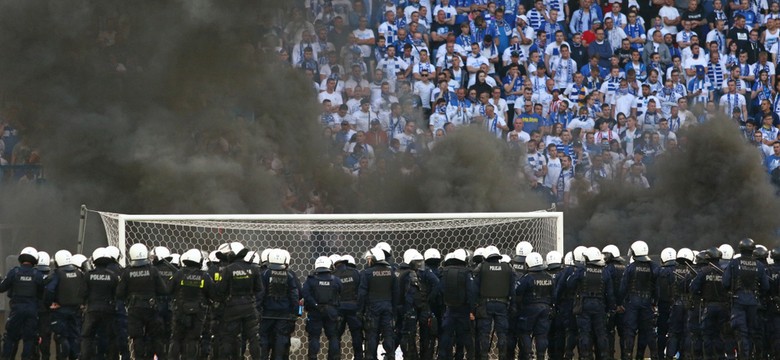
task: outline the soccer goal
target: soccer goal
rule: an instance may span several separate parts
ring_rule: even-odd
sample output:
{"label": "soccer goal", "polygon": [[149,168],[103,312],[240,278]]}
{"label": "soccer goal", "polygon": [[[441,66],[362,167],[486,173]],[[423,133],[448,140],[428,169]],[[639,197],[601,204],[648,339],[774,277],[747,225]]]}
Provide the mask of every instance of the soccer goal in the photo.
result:
{"label": "soccer goal", "polygon": [[[563,251],[563,213],[544,211],[521,213],[466,213],[286,215],[132,215],[89,210],[101,216],[109,245],[117,246],[122,253],[123,264],[125,251],[134,243],[143,243],[149,247],[166,246],[174,253],[182,253],[191,248],[213,251],[222,243],[238,241],[251,250],[261,251],[267,248],[283,248],[291,253],[291,267],[303,281],[311,273],[315,259],[319,256],[335,254],[351,254],[361,264],[363,254],[381,240],[392,246],[395,261],[400,262],[403,251],[412,247],[422,252],[430,248],[437,248],[443,255],[458,248],[473,249],[495,244],[504,254],[513,255],[517,243],[524,240],[533,244],[535,250],[543,255],[552,250]],[[294,336],[305,340],[304,327],[300,323]],[[345,360],[351,358],[351,346],[342,346]],[[292,358],[303,359],[307,349],[301,349]]]}

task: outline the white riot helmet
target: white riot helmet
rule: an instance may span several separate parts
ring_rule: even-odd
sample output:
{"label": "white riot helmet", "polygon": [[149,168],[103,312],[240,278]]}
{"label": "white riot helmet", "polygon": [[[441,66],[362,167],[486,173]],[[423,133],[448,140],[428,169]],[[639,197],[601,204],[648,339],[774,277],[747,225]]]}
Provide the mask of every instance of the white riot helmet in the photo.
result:
{"label": "white riot helmet", "polygon": [[662,250],[660,255],[662,263],[666,263],[672,261],[674,261],[677,257],[676,250],[670,247],[667,247]]}
{"label": "white riot helmet", "polygon": [[346,261],[348,265],[352,267],[356,267],[356,262],[353,256],[351,255],[344,255],[340,257],[342,261]]}
{"label": "white riot helmet", "polygon": [[382,241],[384,242],[380,242],[374,247],[381,249],[385,254],[385,258],[391,257],[392,255],[392,249],[390,245],[386,242]]}
{"label": "white riot helmet", "polygon": [[140,266],[147,265],[149,261],[148,257],[149,255],[147,247],[143,244],[137,243],[131,246],[128,252],[128,257],[130,261],[130,265],[136,267]]}
{"label": "white riot helmet", "polygon": [[86,256],[82,254],[75,254],[71,256],[71,261],[73,265],[83,270],[88,270],[85,268],[91,264],[87,264],[87,259],[88,260]]}
{"label": "white riot helmet", "polygon": [[463,249],[457,249],[452,253],[452,259],[454,259],[462,262],[465,263],[467,262],[467,254],[465,250]]}
{"label": "white riot helmet", "polygon": [[544,262],[541,254],[534,252],[530,252],[526,257],[525,261],[526,265],[530,271],[540,271],[545,269]]}
{"label": "white riot helmet", "polygon": [[261,264],[267,264],[270,254],[270,253],[274,250],[270,248],[266,248],[261,252],[260,257]]}
{"label": "white riot helmet", "polygon": [[66,250],[62,249],[64,250],[60,250],[55,253],[55,263],[57,267],[63,267],[69,265],[75,265],[72,261],[72,256],[73,256],[70,251]]}
{"label": "white riot helmet", "polygon": [[[562,262],[563,257],[560,252],[553,250],[546,254],[546,262],[549,268],[550,267],[554,267],[554,265],[560,266]],[[526,261],[527,263],[527,258]]]}
{"label": "white riot helmet", "polygon": [[410,264],[415,261],[423,261],[424,257],[420,252],[415,249],[408,249],[404,252],[403,257],[403,259],[404,263],[412,265]]}
{"label": "white riot helmet", "polygon": [[573,254],[573,258],[575,262],[585,262],[584,252],[588,249],[587,248],[583,246],[578,246],[574,249]]}
{"label": "white riot helmet", "polygon": [[119,261],[121,253],[118,247],[112,245],[105,248],[108,256],[109,257],[115,261]]}
{"label": "white riot helmet", "polygon": [[236,259],[242,259],[248,251],[241,243],[237,242],[231,242],[220,245],[218,249],[219,253],[217,255],[221,260],[231,262]]}
{"label": "white riot helmet", "polygon": [[430,248],[426,250],[423,254],[426,264],[435,265],[433,266],[438,265],[441,261],[441,253],[436,249],[434,248]]}
{"label": "white riot helmet", "polygon": [[634,242],[630,247],[633,258],[637,261],[641,261],[645,262],[650,261],[648,256],[649,250],[647,243],[643,241],[639,240]]}
{"label": "white riot helmet", "polygon": [[385,253],[382,249],[376,248],[372,248],[367,252],[365,258],[368,259],[366,260],[371,259],[375,262],[380,262],[385,261]]}
{"label": "white riot helmet", "polygon": [[38,252],[35,248],[31,247],[27,247],[23,248],[18,257],[18,261],[21,263],[28,262],[32,264],[37,264],[38,260]]}
{"label": "white riot helmet", "polygon": [[681,260],[686,260],[692,263],[694,261],[695,257],[695,256],[692,250],[688,248],[681,248],[677,253],[677,258],[678,260],[683,259]]}
{"label": "white riot helmet", "polygon": [[568,266],[570,266],[574,265],[573,253],[570,251],[571,252],[567,252],[564,257],[564,264]]}
{"label": "white riot helmet", "polygon": [[526,241],[522,241],[518,243],[516,247],[516,251],[515,255],[517,256],[521,256],[525,257],[529,255],[533,250],[533,246],[530,242]]}
{"label": "white riot helmet", "polygon": [[200,267],[202,262],[202,254],[200,250],[196,249],[188,249],[185,253],[181,255],[180,259],[181,263],[185,266],[196,267]]}
{"label": "white riot helmet", "polygon": [[158,246],[153,248],[150,254],[154,257],[155,261],[158,261],[165,260],[170,262],[171,258],[171,253],[169,249],[167,247],[163,246]]}
{"label": "white riot helmet", "polygon": [[320,273],[329,272],[331,271],[332,262],[331,261],[328,257],[324,256],[319,256],[315,261],[314,270],[316,273]]}
{"label": "white riot helmet", "polygon": [[606,246],[602,249],[602,254],[604,254],[607,261],[611,261],[611,260],[620,258],[621,255],[618,247],[614,245],[611,244]]}
{"label": "white riot helmet", "polygon": [[208,255],[208,261],[212,263],[216,263],[220,261],[220,260],[217,256],[218,251],[216,250],[212,250]]}
{"label": "white riot helmet", "polygon": [[722,244],[718,249],[721,251],[723,260],[732,260],[734,257],[734,250],[732,246],[728,244]]}
{"label": "white riot helmet", "polygon": [[285,265],[288,266],[291,264],[291,254],[285,249],[279,249],[281,252],[285,257]]}
{"label": "white riot helmet", "polygon": [[180,267],[180,259],[181,255],[177,253],[172,253],[171,256],[171,261],[170,259],[171,264],[177,267]]}
{"label": "white riot helmet", "polygon": [[511,258],[510,256],[506,254],[502,254],[500,259],[499,260],[500,263],[510,263],[512,259]]}
{"label": "white riot helmet", "polygon": [[282,270],[286,269],[286,260],[284,252],[280,249],[275,249],[268,255],[268,268],[274,270]]}
{"label": "white riot helmet", "polygon": [[335,264],[341,261],[342,261],[342,259],[340,255],[336,254],[333,254],[328,257],[333,265],[335,266]]}
{"label": "white riot helmet", "polygon": [[46,272],[50,271],[51,260],[50,256],[47,252],[43,251],[39,251],[41,252],[38,252],[38,259],[36,264],[36,268],[40,271],[42,271]]}
{"label": "white riot helmet", "polygon": [[110,259],[107,249],[102,247],[98,247],[93,251],[92,256],[92,262],[97,265],[98,261],[106,261]]}
{"label": "white riot helmet", "polygon": [[485,248],[481,247],[475,249],[472,259],[473,259],[475,263],[477,263],[483,261],[485,258]]}
{"label": "white riot helmet", "polygon": [[603,255],[599,249],[595,247],[589,247],[583,252],[583,256],[585,259],[589,264],[599,264],[603,263]]}
{"label": "white riot helmet", "polygon": [[450,262],[454,257],[454,253],[447,253],[444,257],[443,264],[446,266],[451,265]]}
{"label": "white riot helmet", "polygon": [[257,264],[259,263],[259,256],[256,251],[248,251],[244,257],[243,260],[248,263],[252,263]]}
{"label": "white riot helmet", "polygon": [[491,246],[487,246],[484,250],[483,256],[485,260],[490,259],[488,258],[500,257],[501,255],[500,251],[499,250],[496,246],[490,245]]}

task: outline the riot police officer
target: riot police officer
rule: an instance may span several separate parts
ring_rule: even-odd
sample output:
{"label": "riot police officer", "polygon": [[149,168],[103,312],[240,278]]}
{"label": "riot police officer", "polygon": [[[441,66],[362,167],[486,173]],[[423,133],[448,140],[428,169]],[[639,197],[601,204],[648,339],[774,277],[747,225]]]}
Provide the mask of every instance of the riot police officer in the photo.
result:
{"label": "riot police officer", "polygon": [[316,360],[321,348],[320,339],[323,329],[328,342],[327,360],[340,360],[340,340],[338,334],[339,301],[342,288],[340,278],[331,274],[332,261],[327,257],[321,256],[315,260],[314,274],[308,276],[302,287],[304,302],[307,311],[306,330],[309,339],[308,356],[309,360]]}
{"label": "riot police officer", "polygon": [[66,250],[59,250],[55,255],[56,269],[52,274],[49,282],[46,286],[44,301],[52,310],[52,329],[56,346],[57,359],[77,359],[79,355],[78,339],[80,335],[79,329],[80,307],[84,298],[86,288],[84,274],[72,262],[72,254]]}
{"label": "riot police officer", "polygon": [[[122,359],[130,359],[130,354],[127,329],[128,322],[127,309],[123,299],[116,299],[116,307],[115,318],[116,324],[115,339],[118,352]],[[125,270],[120,263],[121,251],[115,246],[106,246],[106,252],[110,260],[106,267],[120,277]],[[98,334],[101,344],[109,344],[113,339],[107,339],[105,334]]]}
{"label": "riot police officer", "polygon": [[5,278],[0,283],[0,293],[9,292],[10,302],[10,310],[6,324],[6,330],[3,343],[2,360],[10,360],[19,340],[23,341],[22,359],[31,359],[34,354],[37,337],[37,325],[38,321],[37,314],[40,300],[38,296],[43,291],[43,275],[34,267],[38,260],[38,253],[35,248],[27,247],[20,252],[18,259],[20,265],[10,270]]}
{"label": "riot police officer", "polygon": [[[416,343],[419,339],[420,346],[419,353],[419,359],[430,359],[434,357],[435,341],[438,335],[438,323],[432,311],[433,290],[438,286],[439,279],[434,273],[423,266],[424,256],[415,249],[409,249],[403,254],[404,262],[410,266],[408,270],[400,271],[399,280],[402,299],[402,307],[403,321],[400,325],[402,329],[401,346],[405,359],[417,359],[417,348]],[[419,338],[417,331],[419,327]]]}
{"label": "riot police officer", "polygon": [[639,342],[649,345],[652,358],[658,358],[657,344],[654,340],[653,326],[657,301],[655,292],[658,273],[658,266],[648,256],[648,245],[643,241],[636,241],[631,246],[631,251],[634,262],[627,266],[621,282],[620,299],[625,311],[624,318],[624,348],[626,352],[621,354],[624,360],[630,360],[634,347],[634,341],[638,331]]}
{"label": "riot police officer", "polygon": [[[173,263],[172,265],[173,255],[167,247],[163,246],[158,246],[153,248],[150,254],[153,260],[153,264],[157,269],[169,289],[173,276],[178,270]],[[163,330],[165,334],[171,334],[172,326],[171,295],[167,294],[159,296],[156,300],[159,315],[163,322]],[[169,339],[165,339],[166,351],[170,350]]]}
{"label": "riot police officer", "polygon": [[535,340],[537,359],[544,359],[548,346],[548,334],[550,330],[550,321],[555,289],[555,280],[552,275],[544,271],[546,267],[540,253],[532,252],[526,255],[524,261],[528,271],[527,275],[519,280],[516,291],[518,307],[517,331],[522,345],[523,359],[531,359],[533,354],[533,342]]}
{"label": "riot police officer", "polygon": [[[691,299],[689,285],[695,275],[692,265],[694,258],[693,250],[686,248],[681,248],[676,254],[675,266],[670,290],[672,302],[668,319],[668,340],[665,345],[665,353],[666,359],[672,359],[678,352],[684,357],[688,357],[688,352],[684,345],[687,343],[686,323],[689,315],[688,310]],[[659,304],[659,314],[660,312],[660,302]],[[659,351],[663,350],[659,346]]]}
{"label": "riot police officer", "polygon": [[348,325],[350,331],[353,351],[354,356],[354,360],[363,360],[363,337],[362,322],[358,313],[358,288],[360,284],[360,273],[356,268],[355,258],[350,255],[338,256],[334,264],[335,268],[334,275],[338,277],[342,284],[339,307],[340,320],[338,326],[338,333],[339,339],[342,337]]}
{"label": "riot police officer", "polygon": [[[39,341],[36,353],[37,357],[41,359],[50,359],[50,348],[52,335],[51,328],[51,312],[48,306],[45,305],[44,302],[40,302],[38,313],[38,333]],[[40,271],[44,278],[44,284],[48,283],[49,276],[51,269],[51,257],[46,251],[38,251],[38,260],[36,268]]]}
{"label": "riot police officer", "polygon": [[482,360],[487,360],[491,342],[491,335],[494,330],[497,337],[497,347],[499,354],[499,360],[508,360],[507,348],[508,316],[515,292],[516,275],[510,264],[498,262],[502,255],[495,246],[488,246],[485,250],[485,261],[480,264],[475,273],[476,277],[475,281],[479,292],[479,300],[476,313],[478,333],[478,340],[480,344],[480,351],[477,357]]}
{"label": "riot police officer", "polygon": [[220,282],[216,284],[218,297],[222,301],[223,307],[219,338],[222,343],[222,348],[218,351],[221,358],[234,360],[243,359],[243,343],[239,340],[246,339],[249,346],[249,351],[252,359],[259,359],[261,355],[260,344],[258,332],[258,315],[256,309],[256,299],[262,297],[264,288],[258,268],[254,267],[244,259],[248,251],[243,245],[237,242],[231,242],[219,246],[218,253],[226,265],[220,273]]}
{"label": "riot police officer", "polygon": [[[510,263],[516,274],[517,278],[522,277],[527,272],[527,268],[525,264],[527,256],[533,251],[533,247],[531,243],[527,241],[521,241],[516,245],[515,252],[515,256],[511,258]],[[516,322],[518,318],[518,313],[509,313],[509,329],[507,337],[507,354],[508,358],[513,359],[515,358],[515,351],[520,347],[520,335],[517,331],[519,326]],[[510,307],[510,310],[517,311],[516,307]],[[519,349],[520,353],[522,354],[522,349]]]}
{"label": "riot police officer", "polygon": [[130,266],[122,273],[117,290],[117,298],[124,300],[128,311],[128,336],[132,340],[131,353],[135,359],[151,359],[155,354],[160,358],[165,358],[165,344],[162,320],[157,312],[156,299],[167,294],[167,286],[156,268],[149,263],[147,246],[137,243],[130,247],[129,252]]}
{"label": "riot police officer", "polygon": [[780,354],[780,247],[773,249],[770,253],[770,258],[773,263],[767,267],[770,278],[770,283],[769,300],[767,306],[767,332],[769,335],[769,349],[772,354]]}
{"label": "riot police officer", "polygon": [[290,345],[290,335],[294,329],[295,321],[298,311],[299,290],[298,281],[295,276],[288,268],[286,264],[288,260],[285,253],[282,249],[275,249],[269,254],[268,267],[262,274],[262,282],[265,289],[262,307],[263,311],[260,329],[260,336],[261,358],[266,360],[273,351],[273,360],[279,360],[283,359]]}
{"label": "riot police officer", "polygon": [[[593,359],[593,344],[599,352],[598,359],[606,359],[610,358],[608,354],[609,348],[607,342],[606,320],[608,311],[613,311],[615,307],[614,292],[612,288],[611,276],[605,268],[602,252],[595,248],[586,249],[583,255],[586,261],[585,266],[577,268],[567,280],[567,287],[576,294],[572,312],[576,315],[579,341],[578,352],[581,358],[588,359]],[[592,338],[597,343],[591,344]]]}
{"label": "riot police officer", "polygon": [[[565,327],[564,318],[554,307],[551,316],[550,329],[548,339],[548,359],[559,360],[563,358],[563,350],[565,346]],[[547,267],[546,272],[552,276],[556,286],[556,292],[553,302],[555,306],[560,294],[557,293],[558,289],[558,283],[565,282],[565,278],[562,282],[562,275],[564,271],[563,262],[563,255],[559,252],[554,250],[547,253],[546,258]]]}
{"label": "riot police officer", "polygon": [[[657,304],[658,314],[656,323],[657,331],[656,335],[657,341],[657,347],[662,355],[667,344],[668,325],[673,303],[673,293],[676,281],[675,277],[677,264],[676,257],[676,250],[670,247],[662,249],[660,256],[661,262],[657,283],[657,289],[658,297]],[[643,352],[644,347],[640,347],[639,352]]]}
{"label": "riot police officer", "polygon": [[[107,267],[113,260],[105,248],[97,248],[92,254],[94,268],[85,275],[85,315],[81,333],[81,360],[90,360],[94,358],[109,359],[118,359],[118,350],[116,346],[115,324],[116,304],[116,291],[119,281],[119,275],[112,271]],[[96,341],[99,333],[106,341],[105,346],[101,346]]]}
{"label": "riot police officer", "polygon": [[[621,255],[619,248],[611,244],[604,247],[602,251],[606,265],[605,270],[609,272],[611,276],[614,293],[614,298],[617,299],[621,280],[626,267],[625,260]],[[611,358],[615,358],[616,348],[616,339],[621,353],[623,352],[623,345],[622,341],[623,331],[623,314],[616,312],[610,312],[607,321],[607,326],[609,354]]]}
{"label": "riot police officer", "polygon": [[760,293],[769,291],[769,282],[764,265],[753,258],[753,252],[755,248],[755,242],[748,238],[740,241],[738,248],[741,256],[731,261],[725,269],[723,276],[723,286],[729,289],[732,293],[731,324],[737,334],[739,359],[750,359],[754,345],[759,339],[757,312]]}
{"label": "riot police officer", "polygon": [[460,343],[465,349],[466,360],[475,360],[474,345],[474,339],[472,329],[472,323],[475,319],[473,311],[476,305],[477,292],[472,273],[468,266],[466,250],[458,249],[445,257],[445,265],[443,269],[437,292],[442,299],[445,306],[441,335],[439,345],[439,360],[451,360],[453,355],[453,349],[455,342]]}
{"label": "riot police officer", "polygon": [[170,358],[175,360],[182,359],[196,359],[208,307],[208,303],[213,296],[216,289],[213,280],[206,271],[202,270],[202,255],[199,249],[190,249],[181,255],[180,260],[184,267],[175,273],[171,282],[171,292],[173,314],[172,323],[172,334]]}
{"label": "riot police officer", "polygon": [[204,326],[204,331],[201,342],[200,355],[200,360],[207,360],[211,355],[211,358],[220,358],[220,350],[224,342],[220,337],[222,333],[220,325],[223,323],[221,321],[224,310],[223,302],[218,293],[218,286],[222,276],[221,272],[223,267],[227,264],[227,260],[223,263],[221,259],[222,255],[218,250],[214,250],[208,253],[206,268],[206,272],[213,281],[217,290],[213,297],[209,307],[207,320]]}
{"label": "riot police officer", "polygon": [[385,260],[385,252],[378,248],[373,248],[365,255],[369,266],[361,272],[361,280],[358,297],[363,314],[364,327],[366,335],[365,359],[376,360],[379,341],[381,335],[386,360],[394,358],[395,344],[393,323],[396,306],[400,303],[398,282],[394,269]]}
{"label": "riot police officer", "polygon": [[723,358],[727,350],[722,340],[722,331],[729,321],[728,303],[730,300],[722,280],[723,270],[718,266],[721,259],[721,251],[714,247],[701,252],[701,266],[691,283],[690,290],[693,297],[701,299],[703,309],[701,322],[704,358],[710,360]]}

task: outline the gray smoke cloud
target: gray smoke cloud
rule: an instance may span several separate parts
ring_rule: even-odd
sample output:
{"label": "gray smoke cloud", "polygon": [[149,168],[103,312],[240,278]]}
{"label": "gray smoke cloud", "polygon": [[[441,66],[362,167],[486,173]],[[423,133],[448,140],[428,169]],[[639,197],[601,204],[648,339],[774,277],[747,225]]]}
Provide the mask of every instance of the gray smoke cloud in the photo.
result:
{"label": "gray smoke cloud", "polygon": [[577,242],[599,246],[613,243],[626,252],[632,242],[639,239],[647,241],[652,251],[658,253],[664,246],[687,247],[698,250],[726,243],[735,244],[742,238],[749,237],[770,247],[777,242],[775,214],[780,210],[774,188],[767,180],[768,176],[755,147],[750,147],[733,123],[724,118],[701,125],[697,125],[678,135],[685,150],[661,158],[651,170],[657,177],[655,185],[646,192],[620,186],[609,187],[565,218],[570,234],[578,238],[566,244],[575,246]]}
{"label": "gray smoke cloud", "polygon": [[[527,189],[527,182],[517,170],[523,157],[477,129],[454,132],[419,163],[416,176],[371,173],[352,187],[348,175],[322,161],[327,152],[317,120],[319,110],[309,82],[299,72],[274,65],[275,54],[262,50],[270,32],[268,21],[287,2],[265,1],[258,7],[242,1],[134,2],[75,0],[33,2],[22,0],[0,2],[0,53],[0,86],[3,116],[43,155],[47,183],[42,186],[4,186],[0,192],[5,205],[0,210],[0,222],[28,228],[19,241],[2,249],[11,253],[28,244],[54,251],[59,248],[75,249],[79,205],[83,203],[94,209],[130,213],[284,213],[286,188],[291,186],[325,196],[335,212],[419,212],[528,211],[550,207]],[[688,152],[657,171],[664,175],[652,193],[636,194],[616,187],[582,206],[583,214],[567,214],[566,224],[580,231],[580,240],[591,243],[619,242],[642,236],[656,244],[677,244],[686,241],[724,242],[749,232],[755,237],[770,236],[768,217],[777,210],[770,188],[762,184],[760,165],[755,164],[742,143],[724,126],[714,126],[689,134]],[[103,244],[102,227],[93,220],[88,231],[86,251]],[[273,157],[282,158],[285,169],[270,169]],[[98,38],[99,29],[112,36]]]}

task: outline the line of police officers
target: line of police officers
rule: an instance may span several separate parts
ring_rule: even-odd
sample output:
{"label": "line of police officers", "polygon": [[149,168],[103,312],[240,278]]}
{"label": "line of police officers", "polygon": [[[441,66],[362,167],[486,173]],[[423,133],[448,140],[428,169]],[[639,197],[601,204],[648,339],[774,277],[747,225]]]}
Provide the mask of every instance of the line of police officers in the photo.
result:
{"label": "line of police officers", "polygon": [[[0,359],[14,359],[21,341],[23,359],[48,359],[49,337],[54,336],[57,359],[178,359],[240,359],[247,350],[253,359],[287,359],[290,355],[291,339],[297,317],[305,314],[309,359],[316,359],[321,350],[320,337],[325,332],[329,360],[341,359],[341,338],[349,327],[354,359],[392,359],[398,346],[406,359],[487,359],[494,346],[500,359],[573,359],[576,352],[580,359],[612,359],[619,352],[622,359],[642,358],[648,348],[652,359],[771,359],[780,353],[780,266],[780,248],[770,253],[747,238],[739,243],[739,256],[727,245],[702,251],[663,249],[660,266],[648,257],[648,245],[640,240],[631,245],[629,265],[620,255],[619,249],[611,244],[603,249],[579,247],[565,257],[553,250],[543,259],[527,241],[520,242],[512,259],[493,246],[478,249],[472,254],[461,248],[443,257],[436,249],[404,251],[402,264],[393,263],[391,246],[383,242],[366,252],[366,268],[359,272],[351,255],[316,258],[313,272],[302,285],[290,267],[290,254],[282,249],[269,249],[258,255],[236,242],[224,244],[210,254],[192,248],[180,256],[179,267],[171,263],[173,256],[165,247],[154,248],[151,254],[144,244],[135,244],[128,250],[129,267],[121,268],[117,247],[97,248],[89,262],[62,249],[54,255],[55,269],[49,268],[49,255],[29,247],[20,251],[19,264],[0,283],[0,292],[8,292],[11,305]],[[378,355],[380,341],[384,353]]]}

